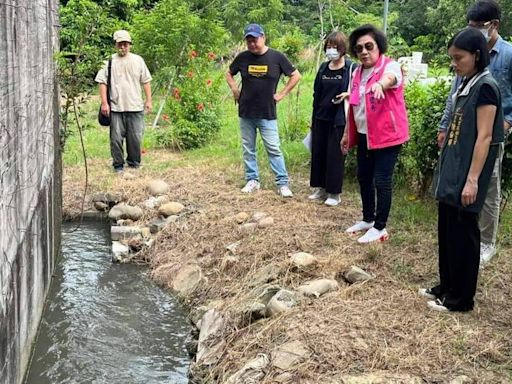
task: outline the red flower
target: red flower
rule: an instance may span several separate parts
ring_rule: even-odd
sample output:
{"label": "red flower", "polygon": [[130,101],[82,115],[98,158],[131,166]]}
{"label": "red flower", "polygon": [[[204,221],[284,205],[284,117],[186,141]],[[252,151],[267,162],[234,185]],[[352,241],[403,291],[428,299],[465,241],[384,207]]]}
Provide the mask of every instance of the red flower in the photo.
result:
{"label": "red flower", "polygon": [[180,100],[181,99],[180,90],[178,88],[174,88],[173,91],[173,96],[176,100]]}
{"label": "red flower", "polygon": [[202,103],[197,104],[196,109],[197,107],[197,110],[201,112],[204,111],[205,107],[203,103],[201,102]]}
{"label": "red flower", "polygon": [[209,86],[213,85],[212,84],[212,80],[210,79],[209,79],[206,81],[206,85]]}
{"label": "red flower", "polygon": [[207,56],[208,60],[211,60],[212,61],[216,59],[216,54],[213,52],[209,52]]}
{"label": "red flower", "polygon": [[162,117],[163,120],[165,121],[169,121],[169,116],[167,114],[163,114]]}
{"label": "red flower", "polygon": [[189,54],[189,58],[193,59],[194,58],[198,56],[196,55],[198,55],[196,51],[192,50]]}
{"label": "red flower", "polygon": [[192,78],[194,75],[194,73],[192,71],[188,71],[186,75],[188,78]]}

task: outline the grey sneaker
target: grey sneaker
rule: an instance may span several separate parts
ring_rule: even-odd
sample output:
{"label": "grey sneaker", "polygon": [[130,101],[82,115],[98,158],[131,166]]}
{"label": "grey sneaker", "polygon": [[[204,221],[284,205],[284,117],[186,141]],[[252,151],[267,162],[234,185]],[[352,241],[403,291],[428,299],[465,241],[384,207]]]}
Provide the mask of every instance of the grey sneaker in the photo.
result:
{"label": "grey sneaker", "polygon": [[249,180],[246,184],[241,190],[241,192],[246,193],[252,193],[260,189],[260,183],[256,180]]}
{"label": "grey sneaker", "polygon": [[493,244],[485,243],[481,243],[480,246],[480,265],[483,266],[490,262],[491,259],[495,256],[497,251],[495,246]]}
{"label": "grey sneaker", "polygon": [[324,188],[317,188],[314,193],[308,196],[308,199],[311,200],[324,200],[327,196],[327,194]]}
{"label": "grey sneaker", "polygon": [[324,202],[325,205],[333,207],[338,205],[339,204],[341,200],[340,198],[340,194],[329,194],[328,193],[327,198]]}
{"label": "grey sneaker", "polygon": [[287,185],[283,185],[278,187],[278,192],[281,196],[285,198],[289,198],[293,197],[293,194],[289,187]]}

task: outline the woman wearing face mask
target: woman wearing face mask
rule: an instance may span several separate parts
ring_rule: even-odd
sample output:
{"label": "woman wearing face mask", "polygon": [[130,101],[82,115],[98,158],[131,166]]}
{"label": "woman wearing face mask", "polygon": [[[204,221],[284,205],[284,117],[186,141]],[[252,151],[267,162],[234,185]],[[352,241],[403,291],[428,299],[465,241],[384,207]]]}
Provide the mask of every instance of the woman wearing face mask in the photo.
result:
{"label": "woman wearing face mask", "polygon": [[487,68],[490,61],[485,38],[479,30],[472,28],[467,28],[456,34],[448,44],[448,51],[456,74],[462,78],[462,83],[453,96],[453,104],[446,138],[443,143],[434,181],[434,194],[439,203],[438,226],[439,266],[440,283],[432,288],[419,290],[420,295],[433,299],[427,303],[430,308],[440,311],[469,311],[473,309],[479,266],[480,244],[480,231],[478,223],[478,217],[484,202],[498,152],[499,144],[504,140],[502,103],[499,87]]}
{"label": "woman wearing face mask", "polygon": [[401,145],[409,139],[408,123],[403,92],[402,72],[399,64],[386,56],[387,43],[385,35],[372,25],[366,24],[353,31],[349,38],[351,53],[361,61],[361,66],[355,71],[350,92],[350,103],[347,127],[340,144],[343,152],[347,153],[350,148],[357,145],[357,171],[363,210],[363,218],[345,231],[351,235],[365,232],[364,235],[358,238],[358,243],[367,243],[388,240],[386,226],[392,199],[392,176]]}
{"label": "woman wearing face mask", "polygon": [[351,61],[345,57],[346,49],[346,36],[340,32],[333,32],[325,38],[324,49],[328,61],[321,65],[316,76],[314,84],[313,110],[311,130],[312,137],[311,150],[312,156],[311,163],[310,186],[317,189],[308,199],[315,200],[323,200],[325,205],[334,206],[339,205],[343,182],[344,166],[344,158],[339,145],[345,126],[345,114],[343,106],[343,101],[346,96],[351,75],[351,70],[355,67]]}

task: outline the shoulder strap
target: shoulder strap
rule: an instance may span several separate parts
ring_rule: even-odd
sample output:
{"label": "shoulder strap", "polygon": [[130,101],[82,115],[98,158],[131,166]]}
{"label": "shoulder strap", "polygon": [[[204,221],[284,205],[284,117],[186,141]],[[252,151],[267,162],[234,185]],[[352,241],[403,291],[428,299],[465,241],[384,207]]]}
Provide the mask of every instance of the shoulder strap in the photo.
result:
{"label": "shoulder strap", "polygon": [[107,83],[107,98],[109,106],[110,106],[111,101],[110,98],[110,94],[111,78],[112,60],[113,59],[109,59],[108,64]]}
{"label": "shoulder strap", "polygon": [[[351,61],[350,63],[349,70],[349,77],[348,86],[347,90],[349,93],[350,94],[352,86],[353,74],[353,70],[354,62]],[[347,125],[349,110],[349,98],[345,98],[344,103],[344,109],[345,113],[346,125]]]}
{"label": "shoulder strap", "polygon": [[347,89],[349,93],[352,87],[353,70],[354,62],[352,62],[350,63],[349,72],[349,77],[348,87]]}
{"label": "shoulder strap", "polygon": [[325,61],[320,65],[319,72],[321,72],[322,73],[326,68],[329,63],[329,61]]}

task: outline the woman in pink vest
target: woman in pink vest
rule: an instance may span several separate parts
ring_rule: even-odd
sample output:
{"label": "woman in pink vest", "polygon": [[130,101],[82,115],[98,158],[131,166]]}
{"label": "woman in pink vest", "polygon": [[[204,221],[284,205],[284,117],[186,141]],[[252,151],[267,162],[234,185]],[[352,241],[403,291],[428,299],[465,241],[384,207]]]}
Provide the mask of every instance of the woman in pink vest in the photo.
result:
{"label": "woman in pink vest", "polygon": [[401,145],[409,139],[408,123],[403,92],[403,79],[400,65],[384,55],[387,48],[387,41],[385,35],[373,25],[366,24],[353,31],[349,38],[351,54],[357,57],[361,63],[354,73],[350,97],[349,115],[345,132],[340,144],[344,154],[351,148],[357,145],[357,171],[363,210],[363,218],[345,231],[353,235],[365,232],[358,240],[359,243],[368,243],[376,241],[386,241],[389,237],[386,227],[392,200],[392,176]]}

